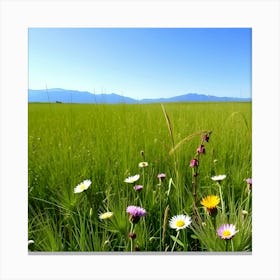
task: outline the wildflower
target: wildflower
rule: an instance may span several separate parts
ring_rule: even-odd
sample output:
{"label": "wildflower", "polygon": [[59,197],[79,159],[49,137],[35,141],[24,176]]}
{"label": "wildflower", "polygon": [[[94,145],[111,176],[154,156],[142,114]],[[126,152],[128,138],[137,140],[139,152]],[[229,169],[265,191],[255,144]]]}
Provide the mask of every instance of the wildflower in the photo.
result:
{"label": "wildflower", "polygon": [[140,162],[138,166],[141,168],[143,168],[148,166],[148,162]]}
{"label": "wildflower", "polygon": [[137,181],[140,177],[140,176],[141,175],[137,174],[133,176],[131,176],[129,177],[124,180],[124,182],[129,183],[133,183]]}
{"label": "wildflower", "polygon": [[235,225],[231,224],[224,224],[220,226],[217,231],[218,236],[222,239],[231,239],[238,231],[237,229],[236,231]]}
{"label": "wildflower", "polygon": [[252,178],[247,178],[246,180],[247,184],[252,185]]}
{"label": "wildflower", "polygon": [[190,162],[190,167],[192,168],[197,167],[199,163],[197,159],[192,159]]}
{"label": "wildflower", "polygon": [[113,216],[113,212],[104,212],[106,213],[102,213],[99,215],[99,219],[101,219],[102,220],[111,218]]}
{"label": "wildflower", "polygon": [[214,181],[220,182],[221,181],[225,179],[226,177],[226,175],[216,175],[218,176],[213,176],[210,178]]}
{"label": "wildflower", "polygon": [[164,180],[166,178],[166,174],[162,173],[161,173],[157,175],[158,179],[160,180]]}
{"label": "wildflower", "polygon": [[214,159],[213,162],[215,165],[218,161],[218,159]]}
{"label": "wildflower", "polygon": [[187,227],[191,224],[191,218],[189,216],[181,214],[182,215],[178,215],[174,216],[170,219],[169,224],[170,228],[176,229],[176,231],[178,231]]}
{"label": "wildflower", "polygon": [[214,195],[209,195],[201,200],[201,205],[202,205],[206,208],[207,212],[211,215],[216,214],[217,210],[217,205],[219,204],[220,200],[220,198],[218,196]]}
{"label": "wildflower", "polygon": [[142,217],[146,215],[147,214],[145,209],[141,207],[135,206],[131,205],[133,206],[128,206],[126,210],[126,212],[130,215],[129,220],[133,223],[137,223],[140,219]]}
{"label": "wildflower", "polygon": [[207,133],[202,136],[202,141],[208,142],[210,137],[210,133]]}
{"label": "wildflower", "polygon": [[32,244],[34,244],[34,240],[28,240],[28,246]]}
{"label": "wildflower", "polygon": [[247,183],[247,187],[248,191],[251,191],[252,187],[252,178],[248,178],[245,180]]}
{"label": "wildflower", "polygon": [[91,181],[89,180],[84,180],[83,182],[78,185],[74,188],[74,193],[79,193],[83,192],[83,191],[88,189],[91,184]]}
{"label": "wildflower", "polygon": [[132,240],[136,238],[136,233],[132,232],[131,231],[128,235],[129,238],[132,239]]}
{"label": "wildflower", "polygon": [[205,149],[204,145],[200,145],[197,149],[197,153],[200,154],[205,154]]}
{"label": "wildflower", "polygon": [[143,185],[135,185],[134,188],[135,191],[141,191],[143,189]]}

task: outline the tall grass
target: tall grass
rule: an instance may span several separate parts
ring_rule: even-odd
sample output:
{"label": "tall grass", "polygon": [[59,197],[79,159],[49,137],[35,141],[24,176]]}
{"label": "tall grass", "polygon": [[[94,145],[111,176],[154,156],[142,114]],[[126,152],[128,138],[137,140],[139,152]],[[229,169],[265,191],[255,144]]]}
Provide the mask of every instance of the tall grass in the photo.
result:
{"label": "tall grass", "polygon": [[[212,131],[209,143],[205,144],[206,154],[201,157],[199,169],[197,196],[198,201],[207,194],[219,194],[218,188],[211,179],[213,175],[226,174],[227,178],[222,182],[223,196],[226,207],[226,219],[222,216],[219,208],[216,218],[216,226],[198,202],[198,210],[202,223],[194,223],[180,234],[180,239],[173,251],[225,251],[225,242],[217,237],[216,228],[219,223],[235,223],[239,231],[232,240],[234,251],[251,251],[251,193],[246,191],[246,178],[251,177],[252,170],[251,129],[251,103],[179,103],[169,104],[125,105],[29,104],[28,135],[28,199],[29,207],[28,220],[29,238],[34,240],[34,251],[130,251],[131,241],[128,236],[130,229],[130,223],[125,209],[130,205],[137,205],[145,208],[148,213],[135,227],[134,249],[144,251],[170,251],[174,243],[174,230],[169,228],[168,221],[172,216],[183,213],[193,215],[192,172],[189,164],[201,140],[201,132]],[[124,183],[124,178],[140,173],[140,179],[136,183],[144,186],[142,192],[136,192],[131,184]],[[92,183],[88,190],[78,194],[73,193],[74,188],[85,179],[90,179]],[[107,211],[114,212],[112,218],[101,221],[97,215]],[[143,168],[138,167],[139,162],[146,160],[150,166]],[[158,173],[166,173],[166,178],[159,184]],[[249,213],[244,217],[243,209]]]}

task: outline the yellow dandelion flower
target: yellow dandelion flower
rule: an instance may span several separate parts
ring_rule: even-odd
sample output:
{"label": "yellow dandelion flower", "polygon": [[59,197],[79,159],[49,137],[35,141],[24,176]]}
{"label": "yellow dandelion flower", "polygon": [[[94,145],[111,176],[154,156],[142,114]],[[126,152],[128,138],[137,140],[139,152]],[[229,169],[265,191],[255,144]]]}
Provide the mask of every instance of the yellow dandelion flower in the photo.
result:
{"label": "yellow dandelion flower", "polygon": [[201,201],[201,205],[203,205],[205,207],[209,214],[214,214],[216,212],[216,208],[217,206],[220,202],[220,198],[218,196],[214,195],[208,195],[208,196],[202,199]]}

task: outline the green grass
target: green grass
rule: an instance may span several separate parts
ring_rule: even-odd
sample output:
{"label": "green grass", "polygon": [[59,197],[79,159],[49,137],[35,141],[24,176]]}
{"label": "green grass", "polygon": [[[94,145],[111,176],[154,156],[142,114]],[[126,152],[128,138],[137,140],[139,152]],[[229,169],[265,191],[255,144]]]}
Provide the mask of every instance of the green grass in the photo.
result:
{"label": "green grass", "polygon": [[[239,231],[232,239],[233,247],[228,246],[227,250],[244,251],[251,251],[251,193],[247,192],[245,179],[252,176],[252,142],[251,103],[179,103],[177,104],[165,104],[163,109],[160,104],[134,105],[98,105],[60,104],[29,104],[28,129],[28,203],[29,207],[28,220],[29,239],[35,240],[33,251],[131,251],[131,241],[128,237],[130,225],[126,211],[127,206],[134,205],[142,206],[149,213],[134,227],[137,236],[133,243],[133,247],[142,251],[171,251],[177,231],[168,227],[168,220],[173,216],[179,214],[187,214],[193,217],[192,170],[189,166],[190,160],[195,156],[197,148],[201,142],[202,131],[212,131],[209,142],[205,143],[206,155],[201,155],[197,180],[197,197],[200,222],[193,222],[189,228],[180,231],[179,239],[173,251],[225,251],[226,242],[217,237],[216,229],[220,223],[234,223]],[[227,177],[222,183],[223,197],[227,215],[222,215],[220,207],[215,220],[206,214],[199,202],[201,198],[209,194],[219,195],[219,190],[210,176],[226,173]],[[137,174],[142,175],[137,183],[145,185],[142,192],[136,193],[131,184],[124,183],[124,178]],[[88,190],[74,195],[73,188],[86,179],[90,179],[92,183]],[[113,218],[106,220],[99,220],[98,213],[113,211]],[[158,187],[157,173],[166,173],[166,180]],[[150,166],[141,169],[137,165],[146,160]],[[168,206],[169,211],[164,224],[164,213]],[[242,210],[249,211],[247,216],[242,215]]]}

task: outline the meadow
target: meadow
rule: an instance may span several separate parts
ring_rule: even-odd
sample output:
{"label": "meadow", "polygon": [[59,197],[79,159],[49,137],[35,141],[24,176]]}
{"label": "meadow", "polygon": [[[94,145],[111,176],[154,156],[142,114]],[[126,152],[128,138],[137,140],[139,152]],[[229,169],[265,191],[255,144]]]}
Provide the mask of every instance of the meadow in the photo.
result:
{"label": "meadow", "polygon": [[250,180],[252,176],[252,103],[184,103],[119,105],[77,104],[30,104],[28,106],[28,225],[29,251],[50,252],[136,252],[214,252],[227,251],[252,252],[252,184]]}

